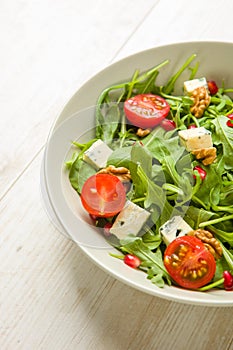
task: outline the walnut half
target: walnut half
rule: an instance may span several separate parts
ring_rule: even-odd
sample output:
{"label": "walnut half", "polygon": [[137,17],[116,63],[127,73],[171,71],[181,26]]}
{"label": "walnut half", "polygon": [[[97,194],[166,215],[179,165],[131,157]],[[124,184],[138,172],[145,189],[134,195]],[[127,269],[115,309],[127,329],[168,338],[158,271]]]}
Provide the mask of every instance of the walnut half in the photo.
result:
{"label": "walnut half", "polygon": [[151,133],[151,129],[147,128],[149,129],[146,129],[138,128],[136,135],[140,137],[144,137],[150,134]]}
{"label": "walnut half", "polygon": [[193,101],[193,105],[190,108],[191,113],[197,118],[199,118],[203,116],[205,110],[209,105],[210,101],[210,97],[208,91],[204,86],[197,88],[193,91],[191,96],[190,96]]}
{"label": "walnut half", "polygon": [[210,147],[208,148],[204,148],[193,150],[192,153],[196,158],[196,159],[201,160],[204,165],[208,165],[212,163],[216,158],[216,148],[214,147]]}
{"label": "walnut half", "polygon": [[151,129],[147,128],[147,129],[138,128],[136,135],[140,137],[144,137],[151,133]]}
{"label": "walnut half", "polygon": [[222,248],[218,240],[215,238],[214,237],[212,233],[206,230],[202,229],[198,229],[188,233],[188,235],[197,237],[199,239],[203,242],[206,248],[212,253],[216,260],[222,256]]}
{"label": "walnut half", "polygon": [[117,176],[120,180],[120,181],[124,182],[132,180],[131,179],[130,170],[124,167],[115,167],[114,165],[110,165],[107,167],[102,169],[97,173],[108,174],[109,174]]}

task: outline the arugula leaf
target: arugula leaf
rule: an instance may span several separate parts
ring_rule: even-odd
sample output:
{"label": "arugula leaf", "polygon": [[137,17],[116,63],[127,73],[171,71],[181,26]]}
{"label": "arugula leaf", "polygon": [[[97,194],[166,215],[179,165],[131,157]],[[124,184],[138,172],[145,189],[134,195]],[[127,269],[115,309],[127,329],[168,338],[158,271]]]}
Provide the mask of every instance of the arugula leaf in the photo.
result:
{"label": "arugula leaf", "polygon": [[221,188],[222,187],[221,184],[216,184],[215,187],[214,185],[210,191],[210,205],[213,209],[213,207],[218,205],[219,204]]}
{"label": "arugula leaf", "polygon": [[137,174],[138,174],[140,179],[141,179],[140,183],[144,185],[145,191],[144,207],[152,212],[151,218],[156,225],[157,221],[159,220],[159,226],[160,226],[170,219],[172,212],[176,211],[176,209],[172,207],[172,206],[167,200],[165,193],[161,187],[155,183],[149,178],[148,178],[143,170],[139,165],[137,168]]}
{"label": "arugula leaf", "polygon": [[223,250],[223,255],[226,261],[229,266],[231,271],[233,271],[233,254],[228,250],[226,248],[222,243],[220,243]]}
{"label": "arugula leaf", "polygon": [[146,180],[148,176],[151,176],[152,168],[152,159],[151,155],[139,144],[137,143],[131,147],[131,161],[129,165],[132,181],[134,185],[134,199],[142,198],[144,202],[147,189],[147,180],[143,181],[138,170],[139,166],[145,174],[145,176]]}
{"label": "arugula leaf", "polygon": [[205,210],[206,209],[196,207],[192,205],[190,205],[186,212],[185,219],[190,225],[193,229],[197,229],[198,228],[200,223],[210,220],[215,214],[214,212]]}
{"label": "arugula leaf", "polygon": [[93,139],[86,143],[87,144],[82,144],[77,142],[73,142],[73,145],[82,150],[79,152],[74,152],[71,159],[66,162],[66,166],[69,171],[69,179],[72,186],[78,193],[81,193],[81,190],[84,183],[87,178],[94,174],[95,174],[95,170],[88,164],[83,161],[83,155],[86,150],[97,140]]}
{"label": "arugula leaf", "polygon": [[121,249],[126,253],[132,254],[137,256],[141,261],[141,266],[145,268],[149,279],[153,278],[153,282],[159,287],[164,287],[164,278],[169,285],[171,284],[171,279],[164,266],[161,252],[159,248],[153,253],[150,248],[144,243],[140,237],[129,237],[124,240],[121,240]]}
{"label": "arugula leaf", "polygon": [[[213,280],[213,282],[216,281],[220,280],[222,278],[223,274],[224,271],[229,269],[228,265],[224,257],[221,257],[221,259],[217,259],[216,262],[216,270]],[[223,283],[221,287],[223,288]]]}
{"label": "arugula leaf", "polygon": [[207,226],[207,230],[208,229],[216,235],[222,242],[226,242],[230,244],[231,247],[233,247],[233,232],[230,232],[224,231],[212,225]]}
{"label": "arugula leaf", "polygon": [[93,167],[85,162],[80,158],[78,157],[74,162],[71,167],[69,174],[69,179],[72,186],[78,193],[81,193],[82,187],[84,183],[88,178],[96,173],[96,172]]}
{"label": "arugula leaf", "polygon": [[143,234],[142,239],[144,243],[145,243],[150,250],[154,250],[154,249],[158,248],[162,241],[161,236],[159,233],[155,233],[150,229],[145,233]]}
{"label": "arugula leaf", "polygon": [[136,143],[132,146],[131,151],[131,162],[132,162],[141,166],[147,177],[151,178],[152,168],[152,157],[145,147],[143,147],[140,143]]}
{"label": "arugula leaf", "polygon": [[111,104],[107,111],[105,115],[104,123],[102,125],[102,139],[106,144],[110,145],[112,143],[112,139],[113,140],[117,130],[118,130],[118,126],[120,121],[120,117],[121,113],[119,108],[117,104]]}
{"label": "arugula leaf", "polygon": [[[160,273],[159,273],[155,275],[153,268],[152,267],[150,271],[149,269],[148,276],[148,278],[151,279],[151,282],[156,285],[157,285],[157,287],[163,288],[165,284],[163,277],[164,276]],[[153,276],[152,278],[150,277]]]}
{"label": "arugula leaf", "polygon": [[113,165],[116,167],[120,167],[122,166],[128,168],[131,161],[131,152],[132,146],[127,146],[129,147],[124,147],[115,149],[109,157],[107,163],[107,165]]}
{"label": "arugula leaf", "polygon": [[215,125],[214,144],[217,145],[222,145],[223,153],[222,158],[223,156],[223,161],[225,165],[225,169],[229,170],[233,168],[233,128],[229,128],[226,124],[228,118],[222,115],[220,115],[211,122]]}
{"label": "arugula leaf", "polygon": [[212,195],[213,190],[219,183],[221,184],[222,183],[222,179],[221,174],[220,175],[217,171],[216,165],[212,164],[207,167],[203,166],[202,167],[206,172],[206,176],[205,181],[202,182],[198,190],[195,194],[195,198],[199,199],[206,210],[210,210],[211,208],[211,201],[210,197],[211,195],[213,200],[213,193]]}
{"label": "arugula leaf", "polygon": [[222,186],[221,189],[221,193],[219,195],[219,204],[225,206],[233,206],[233,182]]}
{"label": "arugula leaf", "polygon": [[[171,94],[174,90],[174,86],[176,82],[179,77],[183,72],[183,71],[187,69],[187,68],[194,59],[197,56],[194,54],[190,57],[189,57],[179,70],[169,79],[167,83],[164,87],[163,89],[166,94]],[[196,71],[197,67],[197,65],[195,68]]]}
{"label": "arugula leaf", "polygon": [[155,159],[156,159],[161,163],[163,162],[164,158],[164,157],[171,156],[173,160],[173,161],[177,162],[176,161],[181,158],[185,151],[185,148],[179,144],[179,137],[177,136],[166,138],[166,136],[164,130],[160,127],[156,127],[153,132],[143,139],[142,142],[144,146],[152,155]]}

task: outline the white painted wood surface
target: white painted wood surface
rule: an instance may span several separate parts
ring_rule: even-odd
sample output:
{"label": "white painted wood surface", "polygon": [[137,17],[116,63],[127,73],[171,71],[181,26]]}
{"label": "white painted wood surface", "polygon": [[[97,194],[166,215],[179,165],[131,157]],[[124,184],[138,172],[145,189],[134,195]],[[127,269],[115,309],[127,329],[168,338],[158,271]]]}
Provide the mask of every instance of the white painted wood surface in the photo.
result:
{"label": "white painted wood surface", "polygon": [[44,147],[49,130],[62,107],[77,89],[89,78],[110,63],[135,52],[159,45],[181,41],[204,40],[233,41],[232,22],[233,0],[194,1],[144,0],[127,1],[77,0],[27,0],[13,1],[1,0],[0,39],[0,70],[1,74],[0,95],[1,114],[0,119],[0,271],[0,350],[54,349],[59,350],[156,349],[198,349],[233,349],[233,309],[194,306],[179,304],[146,295],[127,286],[107,275],[90,261],[75,244],[60,234],[49,221],[42,204],[40,189],[40,170]]}

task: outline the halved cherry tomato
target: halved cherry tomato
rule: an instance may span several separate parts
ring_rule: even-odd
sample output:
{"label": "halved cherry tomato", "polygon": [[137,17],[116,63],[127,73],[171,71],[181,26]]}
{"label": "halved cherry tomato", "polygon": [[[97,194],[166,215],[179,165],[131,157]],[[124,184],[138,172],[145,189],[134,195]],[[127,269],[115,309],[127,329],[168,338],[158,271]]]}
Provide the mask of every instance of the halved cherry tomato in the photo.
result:
{"label": "halved cherry tomato", "polygon": [[125,189],[122,183],[116,176],[108,174],[95,174],[88,178],[84,184],[82,188],[81,195],[81,201],[84,207],[89,214],[94,215],[100,217],[111,217],[117,214],[122,210],[126,200],[126,194]]}
{"label": "halved cherry tomato", "polygon": [[168,114],[170,110],[170,107],[167,101],[161,97],[153,94],[139,94],[129,99],[124,102],[124,111],[127,118],[132,124],[141,128],[152,128],[160,123]]}
{"label": "halved cherry tomato", "polygon": [[164,264],[168,272],[174,281],[179,285],[185,288],[190,289],[196,289],[205,285],[211,281],[214,276],[216,268],[216,264],[215,260],[213,256],[207,249],[204,245],[198,238],[191,236],[182,236],[184,237],[179,237],[172,241],[167,247],[164,254]]}

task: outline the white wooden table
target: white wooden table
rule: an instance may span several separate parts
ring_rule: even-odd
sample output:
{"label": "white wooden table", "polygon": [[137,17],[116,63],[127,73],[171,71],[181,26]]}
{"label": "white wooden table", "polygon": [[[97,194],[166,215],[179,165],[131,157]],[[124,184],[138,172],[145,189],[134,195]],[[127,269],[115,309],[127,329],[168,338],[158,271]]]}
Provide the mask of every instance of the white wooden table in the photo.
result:
{"label": "white wooden table", "polygon": [[40,190],[40,169],[44,148],[49,130],[63,106],[78,88],[89,78],[112,62],[141,50],[168,43],[195,40],[233,41],[232,20],[233,0],[198,0],[191,2],[183,0],[136,0],[132,1],[118,0],[30,0],[2,0],[0,7],[0,107],[0,199],[0,350],[36,349],[55,350],[156,349],[192,349],[219,349],[228,350],[233,349],[233,309],[195,306],[171,302],[142,293],[123,284],[105,273],[91,262],[82,252],[79,247],[59,233],[50,222],[43,207]]}

